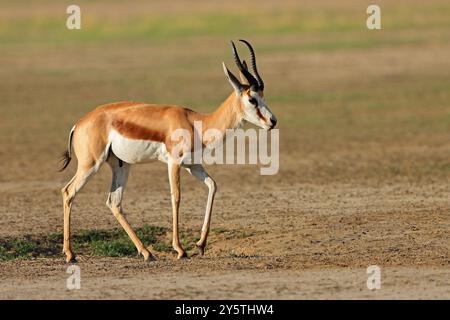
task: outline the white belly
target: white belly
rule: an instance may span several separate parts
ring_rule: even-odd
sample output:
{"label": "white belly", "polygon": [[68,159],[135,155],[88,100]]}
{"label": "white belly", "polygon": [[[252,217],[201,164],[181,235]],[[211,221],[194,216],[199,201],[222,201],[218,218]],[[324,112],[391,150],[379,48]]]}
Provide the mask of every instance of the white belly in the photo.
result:
{"label": "white belly", "polygon": [[164,143],[146,140],[142,140],[130,139],[123,136],[115,130],[111,130],[109,137],[113,153],[120,159],[125,162],[130,164],[145,163],[155,159],[163,162],[168,162],[168,153]]}

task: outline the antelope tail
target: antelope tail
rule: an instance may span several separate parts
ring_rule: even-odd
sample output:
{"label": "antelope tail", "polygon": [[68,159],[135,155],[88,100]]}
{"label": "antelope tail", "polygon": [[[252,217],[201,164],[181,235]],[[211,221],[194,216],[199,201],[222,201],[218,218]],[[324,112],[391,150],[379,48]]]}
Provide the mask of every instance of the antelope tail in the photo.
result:
{"label": "antelope tail", "polygon": [[71,130],[69,135],[68,146],[67,150],[64,151],[61,156],[60,159],[61,166],[58,171],[59,172],[63,171],[69,164],[71,160],[71,154],[72,142],[73,134],[75,127],[75,125]]}

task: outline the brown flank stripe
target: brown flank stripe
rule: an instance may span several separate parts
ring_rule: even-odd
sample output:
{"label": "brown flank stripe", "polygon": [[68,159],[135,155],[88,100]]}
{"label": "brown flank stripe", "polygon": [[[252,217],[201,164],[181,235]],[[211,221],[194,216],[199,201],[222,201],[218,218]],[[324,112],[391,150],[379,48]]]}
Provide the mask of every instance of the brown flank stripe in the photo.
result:
{"label": "brown flank stripe", "polygon": [[113,128],[117,130],[120,134],[126,137],[131,139],[148,140],[159,142],[164,142],[165,138],[164,134],[155,130],[143,127],[130,122],[128,122],[121,120],[114,120],[112,123]]}

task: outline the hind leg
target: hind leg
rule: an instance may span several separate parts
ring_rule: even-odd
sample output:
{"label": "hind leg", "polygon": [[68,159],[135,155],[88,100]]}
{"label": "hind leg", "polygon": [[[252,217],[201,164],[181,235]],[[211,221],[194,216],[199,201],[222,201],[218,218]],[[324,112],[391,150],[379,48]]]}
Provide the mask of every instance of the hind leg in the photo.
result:
{"label": "hind leg", "polygon": [[61,190],[63,199],[64,215],[64,230],[63,247],[63,251],[66,255],[66,262],[72,262],[76,261],[75,256],[72,250],[70,242],[70,219],[72,204],[74,199],[76,195],[87,182],[90,177],[97,171],[95,165],[87,166],[80,164],[78,166],[77,172],[67,185]]}
{"label": "hind leg", "polygon": [[126,163],[119,164],[118,158],[112,155],[107,161],[112,170],[112,182],[110,192],[108,196],[106,204],[109,207],[113,214],[126,232],[136,247],[139,253],[143,255],[145,261],[154,260],[154,256],[146,249],[129,224],[123,214],[122,201],[123,194],[128,177],[130,165]]}

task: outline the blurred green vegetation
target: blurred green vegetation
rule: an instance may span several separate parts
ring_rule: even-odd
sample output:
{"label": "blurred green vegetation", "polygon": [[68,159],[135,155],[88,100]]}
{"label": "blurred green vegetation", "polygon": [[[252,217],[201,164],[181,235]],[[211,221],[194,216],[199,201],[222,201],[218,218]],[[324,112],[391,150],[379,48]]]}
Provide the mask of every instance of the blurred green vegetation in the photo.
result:
{"label": "blurred green vegetation", "polygon": [[[72,236],[72,246],[77,253],[81,253],[85,255],[114,257],[137,256],[137,251],[134,245],[125,232],[121,229],[117,229],[82,230],[78,233]],[[62,233],[52,233],[45,235],[29,235],[19,238],[12,238],[12,237],[0,239],[0,260],[22,259],[42,257],[60,257],[62,250],[62,241],[63,237]],[[159,252],[172,250],[171,246],[165,242],[165,237],[168,230],[157,226],[144,225],[136,230],[136,234],[146,246],[152,245],[153,249]],[[184,241],[189,242],[184,237]],[[187,238],[191,235],[186,234]]]}
{"label": "blurred green vegetation", "polygon": [[[221,71],[220,63],[224,60],[235,72],[228,44],[229,39],[246,38],[255,45],[260,71],[266,83],[266,96],[269,106],[279,119],[281,154],[306,153],[311,157],[325,159],[335,150],[372,154],[375,149],[384,159],[361,168],[375,173],[386,167],[386,147],[402,153],[391,156],[394,162],[414,160],[415,172],[442,174],[447,172],[446,135],[450,130],[450,2],[441,0],[423,1],[380,1],[382,30],[370,31],[365,27],[368,1],[351,2],[303,1],[233,1],[216,5],[208,1],[184,2],[143,1],[127,4],[117,1],[79,1],[82,11],[82,30],[66,30],[66,4],[46,0],[42,2],[2,2],[3,9],[0,15],[0,39],[1,47],[0,94],[4,107],[0,108],[0,144],[9,151],[0,153],[6,162],[14,162],[30,155],[37,157],[47,171],[51,171],[52,159],[65,146],[67,133],[77,119],[99,104],[123,100],[130,100],[184,105],[201,112],[211,112],[224,100],[231,90]],[[21,175],[25,178],[34,176],[34,170],[23,168],[20,172],[0,168],[0,176],[7,180]],[[350,163],[342,163],[341,172],[346,171]],[[246,55],[245,49],[241,47],[242,56]],[[321,162],[314,160],[314,164],[321,166]]]}
{"label": "blurred green vegetation", "polygon": [[[27,41],[43,44],[79,41],[84,42],[102,42],[140,40],[149,41],[173,41],[180,38],[195,37],[229,37],[238,34],[247,34],[257,36],[314,34],[356,32],[365,27],[366,7],[363,3],[345,7],[330,7],[302,8],[300,2],[298,8],[285,9],[281,3],[278,7],[250,6],[243,6],[236,10],[220,10],[220,5],[214,10],[197,12],[188,9],[179,11],[160,14],[149,7],[142,11],[127,17],[125,12],[120,18],[90,12],[90,3],[81,1],[79,5],[82,9],[82,32],[67,32],[65,25],[66,15],[61,4],[61,14],[49,13],[42,13],[38,15],[11,17],[0,20],[0,40],[3,44]],[[416,29],[437,29],[450,27],[450,4],[428,5],[424,0],[423,4],[392,6],[382,12],[382,29],[398,31]],[[324,42],[315,49],[351,48],[353,44],[342,45],[337,40],[330,44]],[[110,10],[107,2],[103,2],[106,11]],[[380,38],[381,43],[389,40]],[[446,34],[446,39],[449,40],[450,35]],[[360,42],[359,46],[364,46],[364,42]]]}

